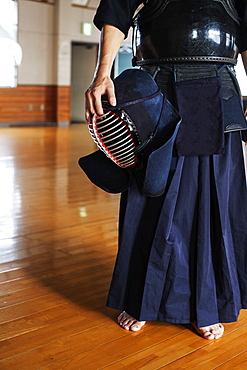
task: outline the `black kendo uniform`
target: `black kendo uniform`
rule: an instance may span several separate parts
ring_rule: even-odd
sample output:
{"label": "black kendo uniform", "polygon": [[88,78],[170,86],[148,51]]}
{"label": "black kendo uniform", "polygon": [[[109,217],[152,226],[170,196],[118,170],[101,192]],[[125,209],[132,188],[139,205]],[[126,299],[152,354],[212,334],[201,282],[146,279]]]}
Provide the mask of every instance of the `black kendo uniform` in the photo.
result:
{"label": "black kendo uniform", "polygon": [[247,51],[247,4],[245,0],[150,0],[133,20],[134,13],[141,2],[136,0],[102,0],[95,17],[95,24],[100,29],[104,22],[115,26],[126,35],[131,25],[135,23],[135,64],[152,74],[159,86],[182,116],[182,122],[178,133],[168,182],[162,194],[152,197],[143,194],[135,181],[121,199],[119,234],[119,249],[107,304],[111,307],[125,311],[138,320],[157,320],[174,323],[188,323],[196,321],[198,326],[202,327],[220,322],[232,322],[237,320],[240,309],[247,307],[247,196],[241,138],[242,133],[246,126],[242,110],[239,88],[235,77],[234,66],[238,52]]}

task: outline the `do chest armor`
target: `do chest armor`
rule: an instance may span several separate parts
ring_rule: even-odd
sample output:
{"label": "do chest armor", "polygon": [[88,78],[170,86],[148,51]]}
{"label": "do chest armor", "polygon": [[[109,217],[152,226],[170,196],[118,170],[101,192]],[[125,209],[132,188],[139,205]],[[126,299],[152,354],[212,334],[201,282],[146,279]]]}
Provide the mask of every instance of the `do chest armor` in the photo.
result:
{"label": "do chest armor", "polygon": [[141,65],[157,63],[200,62],[204,61],[211,62],[218,62],[236,64],[236,60],[238,52],[239,24],[238,15],[234,6],[233,0],[149,0],[142,10],[138,14],[134,19],[135,31],[135,65]]}

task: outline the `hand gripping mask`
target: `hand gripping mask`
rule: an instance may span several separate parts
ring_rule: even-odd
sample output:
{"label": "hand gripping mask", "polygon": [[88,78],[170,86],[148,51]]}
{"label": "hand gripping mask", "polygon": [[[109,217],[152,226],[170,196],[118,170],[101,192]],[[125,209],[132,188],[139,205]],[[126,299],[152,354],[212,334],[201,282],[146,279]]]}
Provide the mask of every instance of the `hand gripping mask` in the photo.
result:
{"label": "hand gripping mask", "polygon": [[150,196],[158,196],[164,192],[170,167],[174,142],[181,119],[178,113],[161,92],[153,78],[145,71],[134,69],[127,69],[114,79],[115,92],[117,100],[117,106],[110,106],[103,95],[102,100],[104,114],[100,117],[95,114],[89,127],[89,131],[99,150],[85,157],[79,158],[79,164],[90,180],[96,185],[108,192],[113,193],[124,192],[131,184],[134,176],[137,180],[143,193]]}

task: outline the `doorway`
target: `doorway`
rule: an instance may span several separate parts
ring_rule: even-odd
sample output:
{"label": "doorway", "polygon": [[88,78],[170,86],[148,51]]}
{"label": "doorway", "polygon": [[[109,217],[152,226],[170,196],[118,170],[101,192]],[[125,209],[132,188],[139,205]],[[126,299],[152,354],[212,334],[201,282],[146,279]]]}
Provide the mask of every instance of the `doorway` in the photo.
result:
{"label": "doorway", "polygon": [[72,45],[71,77],[71,123],[78,123],[85,122],[85,92],[92,80],[97,60],[98,44],[84,43],[79,43],[73,42]]}

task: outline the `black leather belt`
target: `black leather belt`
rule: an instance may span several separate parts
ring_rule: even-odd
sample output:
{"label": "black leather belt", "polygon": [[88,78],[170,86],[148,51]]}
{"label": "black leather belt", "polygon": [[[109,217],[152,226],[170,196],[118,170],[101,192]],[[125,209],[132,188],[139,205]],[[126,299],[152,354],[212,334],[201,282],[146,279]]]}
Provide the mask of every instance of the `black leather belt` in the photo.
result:
{"label": "black leather belt", "polygon": [[224,57],[216,56],[186,56],[181,57],[166,57],[150,59],[144,59],[139,61],[135,60],[133,64],[139,66],[148,65],[152,64],[153,65],[161,63],[165,63],[194,62],[209,62],[220,63],[236,65],[237,63],[237,59],[233,58]]}

